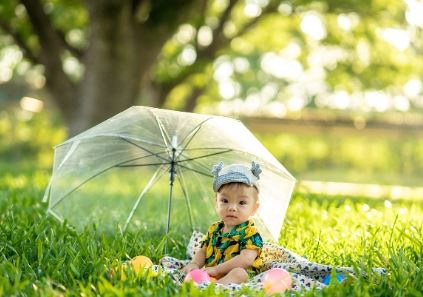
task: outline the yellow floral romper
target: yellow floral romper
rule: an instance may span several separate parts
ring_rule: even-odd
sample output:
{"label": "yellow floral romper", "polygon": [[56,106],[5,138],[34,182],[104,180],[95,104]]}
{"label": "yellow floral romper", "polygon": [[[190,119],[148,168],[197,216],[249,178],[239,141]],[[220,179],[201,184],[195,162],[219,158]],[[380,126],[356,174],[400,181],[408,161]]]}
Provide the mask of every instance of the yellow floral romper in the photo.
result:
{"label": "yellow floral romper", "polygon": [[205,267],[211,267],[223,263],[240,254],[241,251],[245,249],[251,249],[256,250],[258,254],[251,268],[246,270],[251,277],[253,275],[259,271],[263,264],[260,256],[263,245],[263,241],[252,220],[249,220],[233,227],[229,232],[223,232],[224,223],[221,221],[214,223],[209,227],[207,234],[200,247],[206,246],[206,254]]}

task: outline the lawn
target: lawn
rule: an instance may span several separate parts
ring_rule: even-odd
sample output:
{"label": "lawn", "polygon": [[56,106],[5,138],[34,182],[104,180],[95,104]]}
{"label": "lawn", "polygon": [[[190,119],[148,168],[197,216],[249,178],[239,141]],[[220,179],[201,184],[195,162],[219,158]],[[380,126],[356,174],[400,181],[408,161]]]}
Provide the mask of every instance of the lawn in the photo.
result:
{"label": "lawn", "polygon": [[[0,295],[75,296],[113,295],[164,296],[184,296],[189,295],[208,296],[214,291],[201,291],[189,285],[185,285],[181,288],[174,285],[167,276],[153,277],[149,276],[131,277],[124,281],[107,278],[108,269],[119,262],[137,255],[147,255],[156,263],[164,254],[162,237],[151,235],[145,236],[140,232],[104,234],[91,227],[77,233],[68,228],[67,223],[62,224],[46,214],[46,204],[40,202],[50,173],[47,169],[28,168],[16,171],[3,164],[0,177]],[[354,267],[369,272],[371,267],[386,267],[389,274],[381,278],[372,274],[366,279],[362,277],[351,278],[344,284],[331,286],[323,290],[307,292],[305,296],[423,296],[423,275],[422,269],[423,249],[422,231],[423,209],[422,202],[377,200],[364,197],[333,197],[294,193],[281,234],[280,244],[315,262]],[[169,254],[184,259],[186,241],[189,234],[172,237]],[[263,292],[243,291],[248,295],[261,296]]]}

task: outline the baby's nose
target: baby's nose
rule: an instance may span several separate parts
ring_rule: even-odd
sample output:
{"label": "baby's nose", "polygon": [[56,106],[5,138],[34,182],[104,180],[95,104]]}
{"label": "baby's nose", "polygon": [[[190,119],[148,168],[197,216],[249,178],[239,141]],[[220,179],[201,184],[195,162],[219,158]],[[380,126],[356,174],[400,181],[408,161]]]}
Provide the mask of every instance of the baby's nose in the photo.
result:
{"label": "baby's nose", "polygon": [[230,204],[229,204],[228,208],[231,210],[236,210],[236,204],[234,203]]}

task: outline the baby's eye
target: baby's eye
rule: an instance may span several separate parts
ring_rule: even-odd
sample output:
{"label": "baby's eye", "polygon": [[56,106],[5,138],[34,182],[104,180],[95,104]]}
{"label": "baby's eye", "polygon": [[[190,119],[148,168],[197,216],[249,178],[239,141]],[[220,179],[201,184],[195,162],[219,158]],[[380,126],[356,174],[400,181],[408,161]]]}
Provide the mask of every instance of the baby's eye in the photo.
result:
{"label": "baby's eye", "polygon": [[222,203],[228,203],[228,200],[223,198],[221,200]]}
{"label": "baby's eye", "polygon": [[240,201],[240,205],[246,205],[248,203],[245,201]]}

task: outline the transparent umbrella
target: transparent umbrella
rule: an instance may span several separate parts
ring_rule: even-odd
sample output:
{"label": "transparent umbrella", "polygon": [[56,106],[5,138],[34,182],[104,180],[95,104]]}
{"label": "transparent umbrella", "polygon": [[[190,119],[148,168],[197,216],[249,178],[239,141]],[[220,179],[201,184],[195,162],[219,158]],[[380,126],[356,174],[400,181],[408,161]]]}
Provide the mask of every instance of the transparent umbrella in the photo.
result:
{"label": "transparent umbrella", "polygon": [[212,189],[212,180],[211,167],[222,160],[225,164],[236,163],[251,164],[252,160],[260,164],[263,171],[260,178],[260,207],[254,218],[257,226],[265,238],[277,240],[296,180],[240,121],[225,117],[188,113],[136,106],[128,109],[55,147],[54,163],[52,176],[45,193],[44,200],[49,201],[48,212],[60,220],[66,220],[72,225],[79,229],[88,224],[94,224],[101,229],[141,230],[162,234],[192,230],[200,230],[204,232],[209,224],[218,219],[214,206],[215,195]]}

